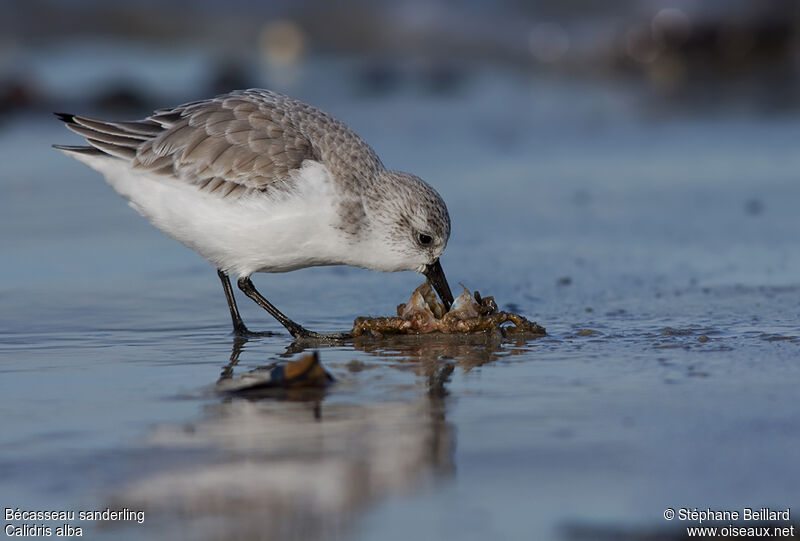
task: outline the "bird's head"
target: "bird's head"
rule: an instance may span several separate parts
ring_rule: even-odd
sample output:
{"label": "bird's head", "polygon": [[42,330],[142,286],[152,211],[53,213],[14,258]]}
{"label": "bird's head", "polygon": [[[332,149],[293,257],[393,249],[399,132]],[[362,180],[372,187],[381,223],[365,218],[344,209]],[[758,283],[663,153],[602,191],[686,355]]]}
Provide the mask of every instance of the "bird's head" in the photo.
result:
{"label": "bird's head", "polygon": [[426,275],[448,309],[454,299],[438,259],[446,247],[450,234],[450,220],[447,208],[440,195],[431,187],[416,176],[401,172],[383,171],[381,181],[374,184],[376,188],[365,196],[365,207],[372,230],[372,246],[379,252],[381,271],[414,270]]}

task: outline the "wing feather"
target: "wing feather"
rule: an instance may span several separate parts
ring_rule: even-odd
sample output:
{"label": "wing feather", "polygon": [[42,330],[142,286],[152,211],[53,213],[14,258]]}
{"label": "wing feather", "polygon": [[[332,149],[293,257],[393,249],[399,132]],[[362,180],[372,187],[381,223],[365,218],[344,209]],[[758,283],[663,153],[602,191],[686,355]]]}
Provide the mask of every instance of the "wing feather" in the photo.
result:
{"label": "wing feather", "polygon": [[141,144],[142,140],[134,138],[109,134],[109,133],[90,129],[78,124],[68,126],[70,130],[89,139],[91,139],[118,146],[127,149],[131,149],[135,151],[137,147]]}
{"label": "wing feather", "polygon": [[158,110],[144,120],[113,122],[66,114],[58,114],[71,130],[85,137],[91,147],[114,157],[129,161],[133,167],[173,177],[178,181],[190,183],[207,192],[233,196],[257,190],[284,189],[291,186],[291,172],[300,168],[305,160],[319,160],[336,176],[347,182],[357,182],[370,177],[382,165],[372,149],[342,123],[317,109],[287,97],[264,90],[237,91],[212,99],[187,103],[177,107]]}

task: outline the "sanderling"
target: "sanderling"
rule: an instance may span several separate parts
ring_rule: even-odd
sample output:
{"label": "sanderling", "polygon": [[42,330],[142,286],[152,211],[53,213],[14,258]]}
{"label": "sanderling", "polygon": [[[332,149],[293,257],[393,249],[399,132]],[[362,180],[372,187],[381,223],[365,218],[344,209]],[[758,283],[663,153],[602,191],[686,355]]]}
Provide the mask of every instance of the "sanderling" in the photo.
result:
{"label": "sanderling", "polygon": [[115,122],[57,113],[70,130],[86,138],[87,146],[54,146],[103,174],[107,182],[153,225],[208,259],[217,269],[230,310],[234,330],[238,335],[250,333],[240,317],[228,275],[235,274],[240,289],[279,321],[295,337],[319,336],[286,317],[257,291],[249,277],[255,272],[284,272],[312,266],[347,265],[383,271],[415,270],[426,275],[447,307],[454,301],[439,261],[450,234],[450,218],[444,201],[434,189],[414,175],[387,170],[372,149],[342,122],[312,106],[268,90],[250,89],[157,111],[143,120]]}

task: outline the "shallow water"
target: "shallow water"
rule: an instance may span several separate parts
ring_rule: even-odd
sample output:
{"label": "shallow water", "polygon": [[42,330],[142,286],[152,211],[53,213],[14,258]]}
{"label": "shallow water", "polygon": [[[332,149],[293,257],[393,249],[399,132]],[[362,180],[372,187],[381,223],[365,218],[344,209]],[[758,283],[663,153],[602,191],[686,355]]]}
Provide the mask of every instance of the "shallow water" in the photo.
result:
{"label": "shallow water", "polygon": [[[428,94],[411,85],[383,97],[362,98],[344,83],[320,84],[343,66],[323,62],[307,70],[292,92],[344,119],[373,145],[388,166],[411,171],[432,182],[449,204],[454,230],[442,262],[452,286],[460,281],[548,328],[548,337],[532,341],[446,340],[429,337],[315,348],[338,383],[321,393],[245,400],[217,395],[213,387],[235,353],[224,298],[211,266],[143,221],[93,172],[48,147],[77,140],[44,114],[8,117],[0,130],[3,171],[0,181],[0,314],[1,498],[4,506],[34,509],[145,509],[144,524],[77,524],[102,537],[230,538],[477,539],[640,538],[690,525],[663,520],[665,507],[786,508],[798,502],[800,327],[799,153],[799,118],[655,114],[641,88],[519,77],[500,72],[472,73],[462,89],[447,97]],[[348,330],[357,315],[389,315],[422,279],[411,273],[387,275],[346,268],[319,268],[254,279],[266,297],[308,328],[325,331]],[[245,298],[239,302],[249,327],[278,333],[243,343],[234,375],[299,353],[278,325]]]}

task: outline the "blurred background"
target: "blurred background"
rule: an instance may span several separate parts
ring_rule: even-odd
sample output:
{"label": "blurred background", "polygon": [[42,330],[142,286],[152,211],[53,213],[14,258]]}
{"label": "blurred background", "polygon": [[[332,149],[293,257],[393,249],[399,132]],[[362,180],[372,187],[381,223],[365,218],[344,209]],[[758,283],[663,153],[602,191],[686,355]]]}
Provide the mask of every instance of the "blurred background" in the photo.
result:
{"label": "blurred background", "polygon": [[[785,508],[798,501],[800,410],[800,235],[800,3],[796,0],[354,1],[0,0],[0,418],[0,499],[9,507],[84,509],[117,505],[146,511],[144,526],[99,525],[102,538],[421,539],[681,539],[685,524],[662,519],[665,507]],[[454,226],[442,263],[455,292],[460,281],[546,327],[549,336],[539,340],[347,344],[318,350],[338,383],[312,400],[221,398],[214,386],[220,372],[235,376],[298,351],[280,326],[245,298],[239,304],[248,327],[278,333],[241,344],[231,338],[226,304],[210,264],[147,224],[90,170],[49,147],[81,142],[50,114],[55,110],[118,119],[140,118],[153,110],[245,87],[269,87],[317,106],[343,120],[368,141],[388,167],[418,174],[443,194]],[[348,330],[356,316],[390,314],[422,280],[414,273],[383,274],[334,266],[255,278],[256,286],[277,306],[311,330]]]}
{"label": "blurred background", "polygon": [[345,58],[354,64],[330,74],[354,92],[369,96],[397,92],[411,85],[431,94],[447,95],[467,89],[477,70],[499,68],[519,77],[536,76],[581,79],[588,85],[611,81],[621,84],[640,84],[646,108],[657,111],[688,108],[727,113],[780,111],[797,107],[800,9],[793,0],[610,0],[602,3],[587,1],[356,1],[335,2],[163,1],[111,2],[99,0],[35,0],[23,2],[3,0],[0,24],[0,111],[7,115],[22,109],[47,109],[57,104],[88,102],[94,107],[137,110],[244,87],[263,86],[291,92],[303,87],[307,70],[324,59]]}

